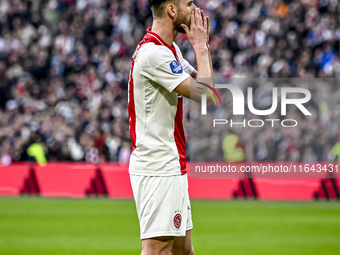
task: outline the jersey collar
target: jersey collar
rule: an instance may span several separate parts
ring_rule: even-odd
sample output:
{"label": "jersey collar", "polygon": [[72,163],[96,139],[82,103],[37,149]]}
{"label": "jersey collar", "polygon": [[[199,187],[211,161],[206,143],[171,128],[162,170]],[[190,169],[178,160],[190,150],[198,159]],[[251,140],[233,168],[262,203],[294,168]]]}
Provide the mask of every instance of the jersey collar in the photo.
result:
{"label": "jersey collar", "polygon": [[173,45],[172,47],[167,44],[159,35],[151,31],[151,27],[150,27],[148,28],[147,29],[147,33],[144,38],[146,40],[148,40],[156,44],[157,45],[161,45],[165,46],[170,49],[173,53],[175,57],[177,57],[176,50]]}

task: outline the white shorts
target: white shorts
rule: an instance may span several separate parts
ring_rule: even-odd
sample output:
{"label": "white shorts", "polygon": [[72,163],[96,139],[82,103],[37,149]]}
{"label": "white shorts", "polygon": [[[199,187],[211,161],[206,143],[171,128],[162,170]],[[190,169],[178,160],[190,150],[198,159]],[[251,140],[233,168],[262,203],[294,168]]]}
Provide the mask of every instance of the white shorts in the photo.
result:
{"label": "white shorts", "polygon": [[163,176],[143,176],[130,174],[130,178],[138,215],[140,226],[140,235],[141,239],[164,236],[185,236],[187,230],[191,230],[193,227],[191,214],[191,210],[188,192],[188,182],[187,175]]}

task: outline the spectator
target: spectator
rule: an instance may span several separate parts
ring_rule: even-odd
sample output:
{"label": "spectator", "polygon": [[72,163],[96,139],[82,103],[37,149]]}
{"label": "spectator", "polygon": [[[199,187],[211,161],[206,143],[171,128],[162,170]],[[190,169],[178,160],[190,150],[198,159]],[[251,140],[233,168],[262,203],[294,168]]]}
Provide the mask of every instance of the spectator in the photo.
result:
{"label": "spectator", "polygon": [[222,142],[222,147],[224,155],[224,160],[227,162],[241,162],[245,160],[244,146],[243,145],[240,141],[239,137],[231,131],[225,137]]}

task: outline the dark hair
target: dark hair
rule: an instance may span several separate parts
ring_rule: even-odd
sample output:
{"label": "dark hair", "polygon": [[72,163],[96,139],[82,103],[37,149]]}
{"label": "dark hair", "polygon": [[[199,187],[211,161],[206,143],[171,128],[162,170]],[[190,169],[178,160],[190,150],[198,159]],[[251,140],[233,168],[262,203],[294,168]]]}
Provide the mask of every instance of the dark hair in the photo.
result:
{"label": "dark hair", "polygon": [[155,17],[161,17],[163,13],[164,9],[164,4],[168,2],[172,2],[176,5],[178,5],[179,1],[180,0],[148,0],[148,2],[152,9],[153,13]]}
{"label": "dark hair", "polygon": [[153,8],[154,7],[160,6],[162,4],[168,1],[169,0],[148,0],[149,5]]}
{"label": "dark hair", "polygon": [[167,0],[148,0],[149,5],[152,7],[161,5],[163,3],[169,1]]}

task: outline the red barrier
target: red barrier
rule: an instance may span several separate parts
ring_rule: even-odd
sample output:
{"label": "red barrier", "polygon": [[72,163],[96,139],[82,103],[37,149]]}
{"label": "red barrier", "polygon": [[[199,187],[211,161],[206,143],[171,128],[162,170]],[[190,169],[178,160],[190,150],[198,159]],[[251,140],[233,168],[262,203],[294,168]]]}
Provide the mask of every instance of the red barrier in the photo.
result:
{"label": "red barrier", "polygon": [[98,169],[95,176],[91,181],[89,188],[89,189],[86,190],[86,194],[89,196],[93,195],[100,196],[106,196],[107,194],[106,188],[104,182],[103,175],[102,177],[102,172]]}
{"label": "red barrier", "polygon": [[189,195],[191,199],[230,199],[232,198],[237,187],[240,179],[205,179],[193,178],[189,178]]}
{"label": "red barrier", "polygon": [[323,179],[320,184],[319,188],[316,193],[316,198],[319,199],[328,199],[326,200],[333,199],[339,199],[340,195],[340,191],[338,179],[333,179],[327,178],[329,179]]}
{"label": "red barrier", "polygon": [[262,200],[310,200],[314,199],[315,194],[318,189],[320,185],[321,179],[253,179],[258,194],[258,198]]}
{"label": "red barrier", "polygon": [[51,163],[44,167],[40,166],[35,166],[35,172],[38,185],[42,196],[54,196],[77,197],[85,197],[88,190],[90,189],[91,181],[96,176],[96,172],[97,166],[90,164],[61,163]]}
{"label": "red barrier", "polygon": [[[189,194],[192,199],[228,199],[232,198],[234,189],[236,188],[239,179],[205,179],[189,178]],[[127,166],[121,166],[118,164],[105,164],[100,166],[101,171],[108,196],[114,198],[133,198],[133,194],[132,190]]]}
{"label": "red barrier", "polygon": [[[15,164],[5,167],[0,167],[0,195],[17,195],[21,193],[39,193],[43,196],[59,196],[82,197],[89,195],[107,195],[112,198],[133,198],[133,196],[127,166],[121,166],[118,164],[104,164],[99,166],[83,163],[50,163],[45,167],[36,165],[22,164]],[[326,199],[339,199],[340,185],[339,179],[306,179],[291,178],[279,179],[268,179],[255,178],[251,179],[243,178],[226,179],[192,178],[189,177],[189,194],[192,199],[230,199],[234,197],[256,197],[262,200],[311,200],[315,198]],[[339,178],[339,173],[332,173],[332,176]]]}
{"label": "red barrier", "polygon": [[107,192],[107,195],[112,198],[133,198],[133,194],[130,182],[130,180],[127,166],[122,166],[118,164],[104,164],[100,166],[100,167],[104,182],[105,187]]}
{"label": "red barrier", "polygon": [[236,178],[232,179],[198,178],[191,178],[190,168],[190,164],[191,163],[187,162],[188,175],[189,189],[189,193],[190,199],[229,199],[233,198],[236,189],[239,184],[239,179]]}
{"label": "red barrier", "polygon": [[29,164],[11,164],[13,165],[5,166],[0,166],[0,195],[19,195],[22,190],[24,189],[25,179],[29,177]]}
{"label": "red barrier", "polygon": [[258,198],[258,194],[256,190],[256,187],[254,183],[253,179],[245,178],[240,180],[237,188],[234,193],[234,197],[237,198]]}

